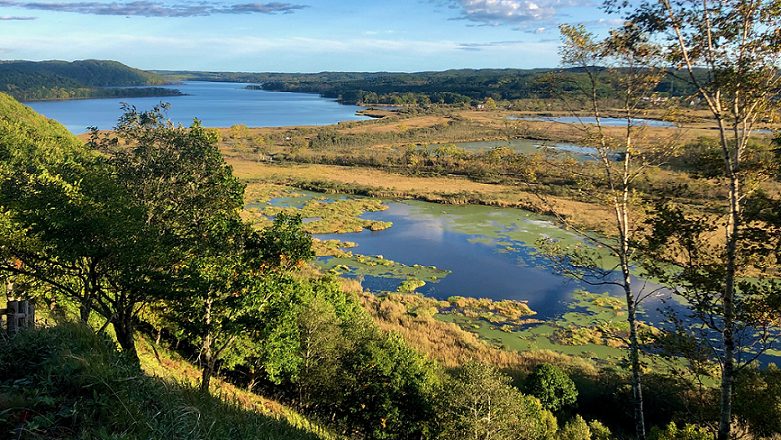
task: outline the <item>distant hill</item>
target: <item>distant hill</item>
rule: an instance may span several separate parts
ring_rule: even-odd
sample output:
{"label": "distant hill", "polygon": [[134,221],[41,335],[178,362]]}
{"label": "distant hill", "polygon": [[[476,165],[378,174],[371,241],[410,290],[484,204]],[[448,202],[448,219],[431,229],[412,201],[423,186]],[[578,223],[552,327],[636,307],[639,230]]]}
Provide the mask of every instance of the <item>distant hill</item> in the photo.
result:
{"label": "distant hill", "polygon": [[[212,72],[155,71],[172,79],[238,82],[247,82],[260,84],[249,87],[273,91],[315,93],[347,103],[378,104],[424,104],[428,103],[457,104],[479,102],[489,97],[498,100],[534,99],[541,100],[555,99],[560,94],[587,86],[588,78],[581,68],[565,69],[462,69],[408,73],[372,72],[270,73]],[[684,82],[670,77],[661,83],[657,91],[664,96],[684,96],[692,92],[691,87]],[[599,95],[607,99],[619,97],[613,74],[597,72]]]}
{"label": "distant hill", "polygon": [[176,90],[158,87],[142,87],[167,84],[171,81],[157,74],[130,67],[116,61],[96,60],[83,60],[74,62],[58,61],[0,61],[0,92],[5,92],[19,100],[25,101],[55,99],[95,98],[108,97],[161,96],[172,96],[182,94]]}

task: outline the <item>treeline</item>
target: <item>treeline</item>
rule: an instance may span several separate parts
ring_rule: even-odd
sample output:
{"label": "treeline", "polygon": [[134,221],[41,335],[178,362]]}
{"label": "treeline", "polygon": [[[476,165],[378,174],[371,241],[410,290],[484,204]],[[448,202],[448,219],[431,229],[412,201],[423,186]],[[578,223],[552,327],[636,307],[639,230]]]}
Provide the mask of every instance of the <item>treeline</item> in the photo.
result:
{"label": "treeline", "polygon": [[[289,73],[172,72],[164,73],[192,80],[201,80],[258,83],[263,90],[314,93],[350,104],[418,104],[465,104],[482,102],[489,98],[498,100],[556,99],[562,94],[570,94],[588,87],[588,76],[580,69],[465,69],[436,72],[399,73],[378,72],[372,73],[348,72],[328,72],[299,74]],[[662,97],[686,97],[695,91],[690,84],[672,75],[659,84],[657,92]],[[597,75],[599,94],[603,99],[620,99],[618,79],[613,75]]]}
{"label": "treeline", "polygon": [[167,84],[168,80],[158,75],[130,67],[115,61],[93,60],[73,61],[75,62],[55,61],[32,62],[28,61],[10,61],[0,62],[0,91],[8,94],[19,100],[25,101],[55,99],[96,98],[154,96],[174,96],[182,94],[176,90],[157,87],[141,87]]}

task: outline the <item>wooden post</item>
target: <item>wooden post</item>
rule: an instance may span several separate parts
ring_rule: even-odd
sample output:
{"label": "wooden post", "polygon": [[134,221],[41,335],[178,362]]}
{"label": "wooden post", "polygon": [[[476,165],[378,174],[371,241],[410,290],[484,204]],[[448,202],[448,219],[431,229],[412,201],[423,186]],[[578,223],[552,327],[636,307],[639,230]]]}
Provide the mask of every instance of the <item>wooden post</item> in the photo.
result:
{"label": "wooden post", "polygon": [[33,304],[28,300],[18,301],[8,301],[6,310],[7,326],[7,331],[9,335],[14,335],[24,328],[34,328],[35,322],[35,313]]}
{"label": "wooden post", "polygon": [[18,330],[17,326],[18,322],[16,316],[18,312],[19,302],[10,300],[7,303],[6,313],[7,327],[7,332],[10,336],[16,334]]}

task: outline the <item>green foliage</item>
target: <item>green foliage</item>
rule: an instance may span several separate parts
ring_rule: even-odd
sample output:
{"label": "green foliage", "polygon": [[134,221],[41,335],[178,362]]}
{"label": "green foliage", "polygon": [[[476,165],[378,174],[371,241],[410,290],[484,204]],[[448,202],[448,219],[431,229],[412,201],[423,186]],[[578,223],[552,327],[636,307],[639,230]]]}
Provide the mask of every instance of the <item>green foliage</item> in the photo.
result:
{"label": "green foliage", "polygon": [[425,433],[431,416],[431,397],[437,378],[434,365],[412,349],[397,336],[379,331],[354,298],[342,292],[334,279],[324,279],[312,283],[290,280],[269,310],[266,321],[268,325],[260,345],[258,367],[265,369],[270,379],[280,383],[282,392],[297,400],[308,412],[329,421],[346,432],[358,432],[367,438],[416,438]]}
{"label": "green foliage", "polygon": [[593,420],[587,423],[580,415],[576,415],[575,417],[568,421],[558,433],[556,438],[562,440],[610,440],[614,438],[609,429],[597,420]]}
{"label": "green foliage", "polygon": [[580,415],[576,415],[573,419],[569,420],[559,432],[556,437],[561,440],[592,440],[592,435],[590,427]]}
{"label": "green foliage", "polygon": [[741,371],[736,379],[735,386],[734,409],[737,418],[746,425],[756,437],[767,437],[781,433],[781,370],[773,364],[765,368],[761,369],[755,366],[750,366]]}
{"label": "green foliage", "polygon": [[[22,117],[0,126],[3,156],[0,204],[9,232],[0,237],[4,254],[0,267],[11,274],[29,277],[47,285],[60,296],[79,305],[82,320],[88,321],[93,310],[112,324],[119,343],[132,357],[135,352],[133,335],[140,304],[177,296],[201,299],[200,304],[208,304],[203,295],[230,290],[229,284],[238,282],[236,267],[257,267],[261,264],[247,264],[245,248],[256,246],[259,240],[239,216],[243,203],[243,185],[235,178],[216,146],[214,135],[195,122],[190,128],[174,126],[162,118],[161,107],[141,114],[129,106],[117,127],[118,138],[94,132],[88,145],[102,154],[86,149],[68,136],[60,135],[62,128],[47,128],[44,118],[35,117],[23,106],[4,105],[9,113],[19,113]],[[219,306],[231,306],[229,300]]]}
{"label": "green foliage", "polygon": [[[258,337],[264,326],[264,315],[269,305],[284,293],[283,284],[270,273],[289,270],[312,256],[311,236],[303,230],[300,216],[278,215],[271,227],[259,234],[239,217],[244,204],[244,186],[233,175],[217,147],[214,133],[201,127],[197,120],[188,128],[174,126],[163,118],[160,106],[142,114],[129,106],[117,127],[119,138],[101,137],[95,132],[91,144],[108,155],[108,163],[121,184],[142,207],[148,224],[157,226],[161,232],[157,237],[164,250],[164,258],[175,264],[164,273],[169,282],[157,296],[167,301],[169,320],[190,345],[198,347],[198,358],[203,368],[202,389],[208,390],[210,378],[221,363],[240,364],[245,350],[233,351],[240,338],[244,340],[244,347],[252,347],[247,338]],[[131,291],[136,285],[127,285]]]}
{"label": "green foliage", "polygon": [[289,214],[285,212],[280,212],[275,217],[272,225],[261,233],[260,240],[258,247],[261,253],[261,258],[266,266],[289,270],[301,263],[314,257],[311,234],[303,230],[302,218],[300,214]]}
{"label": "green foliage", "polygon": [[536,398],[522,394],[510,385],[510,378],[502,374],[494,367],[473,362],[469,362],[455,372],[442,386],[436,400],[437,421],[436,428],[437,438],[473,440],[488,438],[500,440],[507,439],[531,440],[554,439],[557,429],[556,419]]}
{"label": "green foliage", "polygon": [[[431,417],[431,395],[436,381],[433,365],[410,347],[397,335],[383,334],[377,330],[359,330],[368,333],[343,355],[337,383],[343,391],[339,398],[341,402],[338,413],[347,424],[364,433],[368,438],[385,439],[419,438],[426,430],[426,426]],[[359,337],[357,333],[348,337]]]}
{"label": "green foliage", "polygon": [[0,437],[31,439],[100,438],[148,439],[224,439],[249,438],[280,439],[316,439],[315,435],[297,429],[278,419],[243,409],[238,405],[199,392],[185,385],[167,382],[143,375],[123,354],[117,352],[113,342],[83,326],[67,324],[51,328],[25,332],[14,338],[0,340]]}
{"label": "green foliage", "polygon": [[9,231],[0,235],[0,269],[16,276],[27,277],[49,286],[53,290],[82,307],[82,319],[87,320],[93,308],[98,307],[105,318],[117,317],[112,284],[133,270],[140,279],[150,274],[141,269],[147,267],[149,252],[145,251],[157,234],[147,225],[139,207],[115,180],[100,156],[85,148],[61,126],[42,117],[3,95],[0,118],[0,207]]}
{"label": "green foliage", "polygon": [[530,394],[538,398],[546,409],[555,412],[572,405],[576,402],[578,393],[574,383],[570,377],[561,369],[551,364],[541,364],[535,368],[531,375],[527,378],[526,382],[525,391]]}
{"label": "green foliage", "polygon": [[714,438],[713,433],[708,430],[708,429],[691,424],[686,424],[680,427],[675,422],[671,422],[663,429],[656,427],[652,428],[649,434],[649,440],[711,440]]}
{"label": "green foliage", "polygon": [[32,62],[28,61],[14,61],[0,62],[0,92],[4,92],[20,100],[65,99],[99,97],[173,96],[182,94],[176,90],[154,87],[136,87],[139,86],[164,84],[168,81],[159,75],[132,68],[115,61],[89,60],[71,62],[53,61]]}
{"label": "green foliage", "polygon": [[614,438],[609,428],[608,428],[598,420],[591,420],[588,425],[591,435],[591,440],[610,440]]}

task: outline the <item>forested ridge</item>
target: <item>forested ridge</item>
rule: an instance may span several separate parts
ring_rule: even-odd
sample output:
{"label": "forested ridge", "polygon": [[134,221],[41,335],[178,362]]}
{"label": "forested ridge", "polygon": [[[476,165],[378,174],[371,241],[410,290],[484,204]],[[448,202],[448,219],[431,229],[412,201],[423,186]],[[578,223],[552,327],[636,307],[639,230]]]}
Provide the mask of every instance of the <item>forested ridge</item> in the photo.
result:
{"label": "forested ridge", "polygon": [[[586,86],[588,78],[581,68],[563,69],[460,69],[435,72],[396,73],[390,72],[331,72],[309,73],[241,73],[219,72],[174,72],[160,71],[161,74],[194,80],[245,82],[256,83],[259,89],[275,91],[317,93],[325,97],[334,98],[344,103],[381,104],[468,104],[482,101],[490,97],[495,100],[541,99],[546,100],[559,98],[557,94],[571,92]],[[672,76],[658,85],[658,92],[665,96],[683,97],[693,91],[689,84]],[[609,99],[619,97],[615,76],[598,74],[600,96]]]}
{"label": "forested ridge", "polygon": [[0,61],[0,91],[7,93],[17,99],[24,101],[55,99],[122,97],[147,96],[173,96],[179,94],[176,90],[159,87],[141,87],[145,86],[159,86],[169,83],[166,79],[156,74],[133,68],[116,61],[98,60],[80,60],[71,62],[61,61]]}
{"label": "forested ridge", "polygon": [[[350,104],[427,105],[431,104],[464,105],[480,103],[489,98],[496,100],[555,100],[562,94],[575,92],[587,86],[588,78],[581,68],[555,69],[463,69],[410,73],[376,72],[261,73],[178,71],[144,71],[130,67],[116,61],[100,60],[71,61],[0,61],[0,90],[22,101],[58,99],[152,96],[173,96],[179,94],[175,89],[143,86],[159,86],[180,80],[241,82],[254,83],[248,87],[272,91],[315,93]],[[666,97],[683,97],[693,93],[692,85],[671,75],[657,86],[658,95]],[[617,80],[614,76],[597,73],[599,94],[604,99],[619,98]]]}

